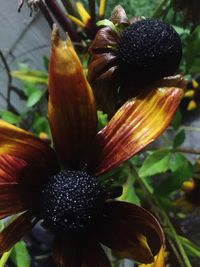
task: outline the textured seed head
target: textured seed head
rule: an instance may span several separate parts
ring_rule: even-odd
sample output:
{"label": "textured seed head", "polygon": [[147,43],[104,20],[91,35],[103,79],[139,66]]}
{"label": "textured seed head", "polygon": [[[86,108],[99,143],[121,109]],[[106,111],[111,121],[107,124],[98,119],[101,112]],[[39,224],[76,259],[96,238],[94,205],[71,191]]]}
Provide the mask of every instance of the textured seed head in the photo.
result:
{"label": "textured seed head", "polygon": [[42,192],[41,203],[41,215],[44,220],[44,225],[54,232],[59,232],[80,231],[90,227],[93,220],[97,214],[98,208],[103,202],[104,198],[104,192],[103,188],[98,185],[96,179],[85,172],[81,171],[62,171],[49,179],[48,184],[44,188]]}
{"label": "textured seed head", "polygon": [[117,60],[118,58],[119,71],[124,79],[132,79],[132,82],[139,85],[144,85],[157,80],[165,76],[173,75],[177,71],[182,55],[182,47],[180,37],[172,27],[163,21],[155,19],[146,19],[144,20],[138,21],[132,24],[123,31],[118,45]]}

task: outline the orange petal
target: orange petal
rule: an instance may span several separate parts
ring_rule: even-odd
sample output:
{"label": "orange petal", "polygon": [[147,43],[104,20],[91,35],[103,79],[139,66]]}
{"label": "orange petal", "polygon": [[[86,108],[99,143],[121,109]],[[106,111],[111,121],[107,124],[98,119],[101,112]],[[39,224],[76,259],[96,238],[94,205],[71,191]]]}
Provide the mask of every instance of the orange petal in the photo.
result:
{"label": "orange petal", "polygon": [[106,203],[104,211],[104,217],[102,222],[97,230],[99,241],[105,245],[116,251],[118,255],[124,258],[128,258],[133,259],[137,261],[145,263],[149,263],[154,261],[153,255],[157,254],[161,246],[164,245],[164,237],[163,232],[156,218],[144,209],[135,205],[125,202],[114,201],[112,202]]}
{"label": "orange petal", "polygon": [[24,213],[21,215],[16,219],[9,225],[0,233],[0,254],[1,254],[11,249],[15,243],[19,241],[22,237],[30,231],[36,222],[36,219],[33,219],[33,216],[29,213]]}
{"label": "orange petal", "polygon": [[123,105],[113,117],[104,129],[97,134],[96,143],[95,145],[97,148],[94,154],[98,157],[93,165],[96,165],[96,176],[104,173],[117,166],[141,150],[158,137],[167,127],[169,125],[183,95],[183,89],[179,87],[180,81],[174,86],[167,87],[165,80],[165,86],[159,85],[159,87],[150,91],[147,95],[134,98]]}
{"label": "orange petal", "polygon": [[[24,164],[28,164],[30,169],[32,169],[32,175],[36,175],[34,176],[37,177],[38,173],[40,178],[42,174],[45,177],[49,176],[55,173],[59,168],[57,159],[54,151],[44,142],[38,138],[27,132],[23,130],[1,120],[0,123],[0,155],[4,155],[7,154],[11,156],[16,157],[22,160],[24,160]],[[1,164],[3,164],[2,159],[1,160]],[[31,171],[28,172],[31,174]],[[4,163],[5,165],[5,160]]]}
{"label": "orange petal", "polygon": [[90,236],[85,236],[84,239],[82,235],[75,236],[77,235],[71,235],[73,236],[68,235],[67,237],[61,238],[57,238],[54,244],[53,257],[57,266],[60,267],[112,267],[108,259],[103,250],[97,241]]}
{"label": "orange petal", "polygon": [[49,101],[48,112],[50,125],[56,150],[64,166],[68,168],[79,168],[82,163],[84,163],[83,155],[87,150],[90,143],[96,133],[96,109],[93,94],[91,88],[84,75],[83,69],[69,38],[65,42],[59,39],[58,33],[55,28],[52,34],[52,45],[49,70]]}

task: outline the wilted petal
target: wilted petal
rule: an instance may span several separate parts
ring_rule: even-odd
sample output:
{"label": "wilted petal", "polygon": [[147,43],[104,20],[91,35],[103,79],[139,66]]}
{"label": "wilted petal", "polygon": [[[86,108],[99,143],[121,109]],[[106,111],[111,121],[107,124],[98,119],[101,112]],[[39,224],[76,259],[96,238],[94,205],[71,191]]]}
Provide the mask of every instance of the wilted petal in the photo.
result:
{"label": "wilted petal", "polygon": [[83,155],[88,148],[89,144],[96,134],[96,111],[93,94],[91,88],[84,75],[81,64],[69,39],[65,42],[59,39],[58,33],[55,28],[52,34],[52,45],[49,70],[49,101],[48,112],[50,125],[55,147],[59,157],[66,168],[76,168],[80,167],[81,163],[84,163]]}
{"label": "wilted petal", "polygon": [[[28,164],[29,167],[32,171],[32,175],[36,175],[34,176],[37,177],[38,173],[40,178],[42,174],[46,177],[55,173],[58,169],[58,162],[54,151],[44,142],[26,131],[16,127],[12,125],[1,120],[0,123],[0,155],[4,155],[7,154],[13,157],[16,157],[24,161],[24,164]],[[1,164],[7,164],[4,159],[4,163],[2,162],[3,158],[1,158]],[[18,164],[14,159],[16,165]],[[9,166],[11,164],[8,162]],[[3,167],[6,168],[6,165]],[[31,171],[28,172],[31,174]]]}
{"label": "wilted petal", "polygon": [[100,225],[97,231],[100,242],[117,252],[118,255],[124,258],[128,258],[133,259],[137,261],[145,263],[149,263],[154,261],[153,255],[157,254],[161,246],[164,245],[164,239],[163,232],[156,218],[144,209],[135,205],[128,203],[116,201],[116,202],[113,201],[105,204],[104,215],[103,221],[98,225]]}
{"label": "wilted petal", "polygon": [[125,11],[122,7],[121,5],[118,5],[113,9],[110,19],[114,24],[122,25],[121,24],[125,26],[129,26],[129,22]]}
{"label": "wilted petal", "polygon": [[126,102],[113,117],[104,129],[97,134],[96,143],[94,147],[96,147],[93,159],[96,155],[96,162],[93,161],[93,166],[96,166],[96,175],[100,175],[117,166],[138,152],[145,147],[151,142],[155,140],[167,127],[169,125],[183,95],[183,83],[181,87],[176,86],[180,84],[178,82],[172,87],[162,87],[162,84],[158,85],[159,87],[151,91],[146,95],[134,98]]}
{"label": "wilted petal", "polygon": [[53,257],[57,266],[60,267],[111,267],[108,259],[103,250],[97,241],[91,236],[71,236],[69,235],[63,238],[57,238],[55,241],[53,253]]}
{"label": "wilted petal", "polygon": [[37,221],[33,217],[29,212],[22,214],[3,230],[0,233],[0,254],[1,254],[11,249],[15,243],[19,241],[23,236],[29,232]]}

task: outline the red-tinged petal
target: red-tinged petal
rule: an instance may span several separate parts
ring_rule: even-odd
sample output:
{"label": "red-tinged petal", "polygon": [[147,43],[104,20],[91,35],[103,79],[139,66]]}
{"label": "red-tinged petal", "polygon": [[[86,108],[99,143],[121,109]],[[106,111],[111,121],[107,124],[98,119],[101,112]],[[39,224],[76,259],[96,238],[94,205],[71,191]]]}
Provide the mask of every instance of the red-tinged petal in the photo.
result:
{"label": "red-tinged petal", "polygon": [[36,187],[14,183],[0,183],[0,219],[7,217],[7,216],[16,214],[24,211],[29,209],[35,212],[39,212],[39,204],[40,192],[37,187]]}
{"label": "red-tinged petal", "polygon": [[100,242],[117,252],[118,255],[124,258],[128,258],[133,259],[137,261],[145,263],[149,263],[154,261],[153,255],[156,255],[163,244],[164,246],[164,237],[163,232],[158,222],[154,216],[144,209],[135,205],[129,203],[116,201],[116,202],[113,201],[105,204],[104,213],[104,217],[97,230],[98,237]]}
{"label": "red-tinged petal", "polygon": [[96,156],[96,162],[90,165],[96,166],[96,176],[104,173],[117,166],[138,152],[145,147],[151,142],[155,140],[167,127],[171,121],[177,107],[183,95],[183,82],[181,88],[180,81],[173,86],[167,87],[166,80],[163,88],[161,83],[156,89],[153,89],[146,95],[134,98],[131,100],[126,102],[117,112],[106,126],[97,135],[96,142],[94,146],[96,149],[93,158]]}
{"label": "red-tinged petal", "polygon": [[[57,159],[54,151],[44,142],[26,131],[16,127],[10,124],[0,120],[0,155],[3,155],[7,154],[13,157],[16,157],[22,160],[24,160],[24,164],[28,164],[28,165],[31,170],[29,170],[29,174],[35,175],[35,177],[43,175],[45,177],[49,176],[53,174],[57,171],[59,167]],[[3,163],[3,158],[1,158],[0,163],[4,165],[4,169],[7,168],[5,159]],[[14,160],[15,162],[8,163],[10,169],[12,164],[20,164]],[[23,165],[22,161],[19,163]]]}
{"label": "red-tinged petal", "polygon": [[85,236],[84,239],[81,235],[77,236],[72,236],[68,235],[67,237],[62,238],[58,238],[55,240],[53,253],[53,257],[57,266],[60,267],[112,267],[108,259],[103,250],[97,241],[91,236]]}
{"label": "red-tinged petal", "polygon": [[84,163],[83,155],[87,150],[90,143],[96,133],[96,109],[93,94],[91,88],[84,75],[83,69],[69,38],[65,42],[59,39],[57,30],[55,29],[52,34],[52,45],[49,70],[49,101],[48,112],[50,125],[55,147],[59,157],[66,168],[79,168],[82,163]]}
{"label": "red-tinged petal", "polygon": [[33,217],[30,213],[26,212],[28,213],[24,213],[21,215],[10,224],[3,230],[0,233],[0,254],[1,254],[11,249],[16,242],[17,242],[26,234],[31,230],[37,221]]}

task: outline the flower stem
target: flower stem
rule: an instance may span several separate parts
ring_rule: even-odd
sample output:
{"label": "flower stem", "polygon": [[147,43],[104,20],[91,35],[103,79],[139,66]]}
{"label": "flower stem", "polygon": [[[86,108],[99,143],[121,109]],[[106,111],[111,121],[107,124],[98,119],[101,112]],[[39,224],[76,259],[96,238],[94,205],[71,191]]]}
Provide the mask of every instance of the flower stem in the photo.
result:
{"label": "flower stem", "polygon": [[192,267],[192,266],[179,238],[174,227],[173,226],[167,214],[159,200],[153,196],[153,191],[152,189],[146,181],[139,176],[137,171],[135,169],[132,165],[133,175],[136,177],[137,181],[142,188],[148,196],[150,200],[150,201],[153,205],[156,214],[162,224],[164,228],[165,233],[167,234],[168,238],[173,245],[172,246],[173,249],[178,261],[179,261],[180,265],[180,267]]}
{"label": "flower stem", "polygon": [[72,40],[72,41],[79,42],[80,42],[80,39],[77,33],[73,27],[70,21],[69,20],[65,15],[61,9],[58,5],[55,0],[49,0],[45,2],[47,3],[46,4],[49,9],[55,18],[61,26],[62,27],[64,31],[68,32],[69,35]]}

